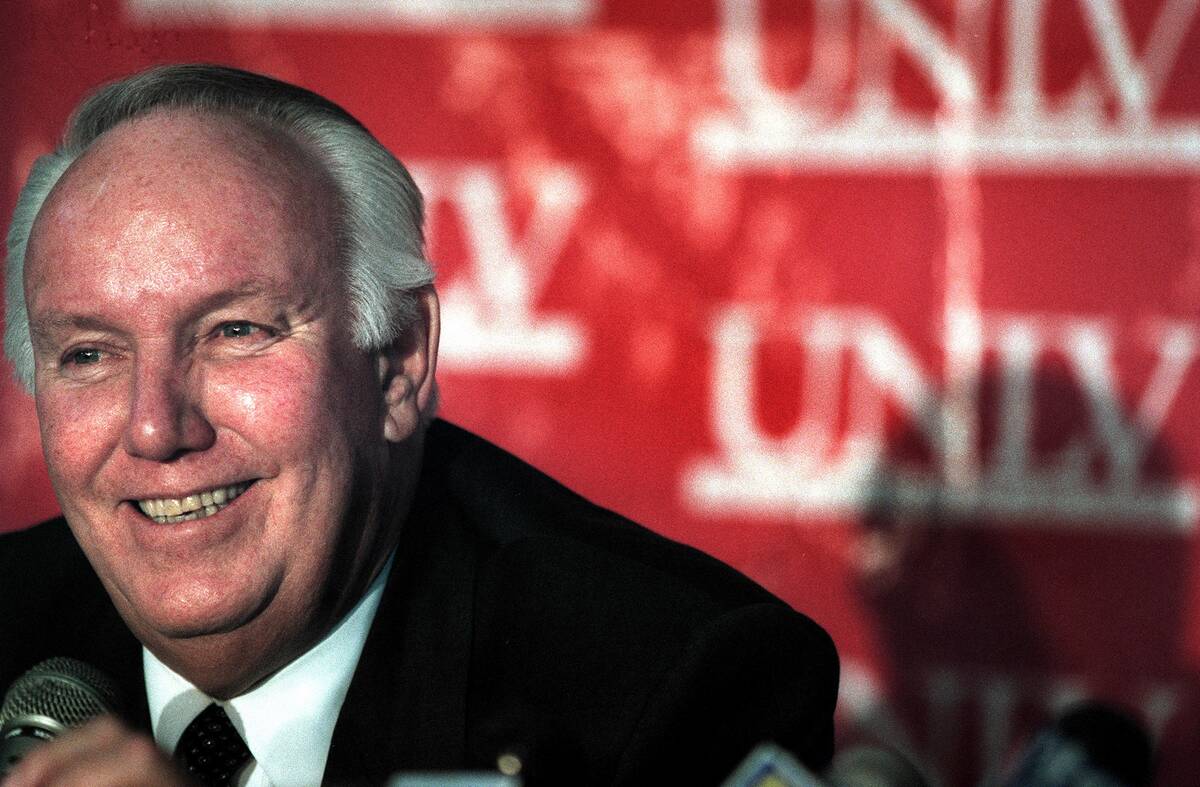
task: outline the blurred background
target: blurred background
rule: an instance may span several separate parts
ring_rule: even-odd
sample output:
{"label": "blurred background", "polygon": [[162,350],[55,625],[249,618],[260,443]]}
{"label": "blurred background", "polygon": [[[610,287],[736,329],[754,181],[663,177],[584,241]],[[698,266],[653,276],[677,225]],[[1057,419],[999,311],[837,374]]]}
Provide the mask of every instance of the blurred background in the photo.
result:
{"label": "blurred background", "polygon": [[[440,368],[445,416],[497,442],[597,501],[731,563],[827,627],[844,658],[838,729],[842,745],[880,741],[905,752],[934,784],[971,785],[1009,771],[1038,730],[1087,697],[1130,714],[1157,743],[1160,785],[1200,784],[1200,588],[1196,531],[1200,495],[1200,11],[1196,0],[2,0],[0,4],[0,213],[6,222],[32,160],[52,147],[71,108],[90,87],[155,63],[201,60],[232,64],[298,83],[343,104],[412,169],[427,196],[429,252],[437,267],[446,325]],[[0,376],[0,531],[23,528],[58,512],[42,462],[33,406],[4,363]]]}

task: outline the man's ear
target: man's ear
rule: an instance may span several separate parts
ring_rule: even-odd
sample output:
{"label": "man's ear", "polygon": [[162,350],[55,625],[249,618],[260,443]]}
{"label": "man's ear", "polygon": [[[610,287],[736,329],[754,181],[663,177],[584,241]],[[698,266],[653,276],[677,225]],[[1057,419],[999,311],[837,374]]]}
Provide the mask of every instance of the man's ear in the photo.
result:
{"label": "man's ear", "polygon": [[378,353],[378,367],[380,383],[383,389],[385,410],[384,437],[391,442],[402,442],[416,432],[423,422],[432,416],[437,400],[435,376],[440,330],[439,302],[434,288],[429,284],[416,292],[418,316],[409,328]]}

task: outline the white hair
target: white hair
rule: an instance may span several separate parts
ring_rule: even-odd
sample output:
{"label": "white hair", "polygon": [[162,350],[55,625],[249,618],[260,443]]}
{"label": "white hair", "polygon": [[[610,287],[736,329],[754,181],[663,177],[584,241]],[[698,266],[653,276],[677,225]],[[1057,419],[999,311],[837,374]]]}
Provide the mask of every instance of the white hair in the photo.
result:
{"label": "white hair", "polygon": [[23,284],[25,255],[30,233],[45,200],[64,173],[97,138],[119,124],[156,110],[177,109],[232,116],[282,132],[309,150],[322,162],[336,189],[340,212],[336,222],[344,281],[354,314],[353,341],[365,351],[386,347],[419,317],[417,290],[433,281],[433,270],[424,253],[422,196],[406,169],[355,118],[334,103],[303,88],[243,70],[208,64],[183,64],[153,68],[102,87],[84,100],[70,118],[61,145],[35,162],[18,198],[7,238],[5,351],[22,383],[32,392],[34,384],[34,359]]}

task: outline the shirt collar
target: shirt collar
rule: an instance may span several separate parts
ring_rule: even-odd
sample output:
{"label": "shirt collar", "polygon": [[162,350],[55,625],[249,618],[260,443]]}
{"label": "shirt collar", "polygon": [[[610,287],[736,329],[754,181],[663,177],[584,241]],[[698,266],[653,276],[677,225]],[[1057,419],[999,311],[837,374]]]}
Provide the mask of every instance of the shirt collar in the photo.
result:
{"label": "shirt collar", "polygon": [[[256,769],[261,769],[272,785],[312,785],[321,781],[336,720],[355,670],[394,561],[394,552],[360,601],[322,640],[253,690],[221,703],[253,754]],[[143,663],[148,703],[155,740],[167,753],[172,751],[190,721],[213,700],[160,661],[143,646]]]}

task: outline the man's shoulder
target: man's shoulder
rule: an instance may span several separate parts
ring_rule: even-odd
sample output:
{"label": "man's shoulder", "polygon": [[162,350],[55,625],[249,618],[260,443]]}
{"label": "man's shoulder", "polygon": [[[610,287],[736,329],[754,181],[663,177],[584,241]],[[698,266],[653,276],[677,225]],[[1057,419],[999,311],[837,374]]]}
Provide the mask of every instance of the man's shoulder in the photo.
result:
{"label": "man's shoulder", "polygon": [[5,548],[0,554],[0,560],[8,560],[15,551],[35,551],[46,548],[63,546],[68,542],[74,543],[74,539],[66,522],[62,515],[25,528],[0,533],[0,542]]}
{"label": "man's shoulder", "polygon": [[[661,752],[682,752],[711,740],[711,763],[688,754],[698,773],[727,772],[755,741],[775,737],[818,766],[828,754],[838,669],[835,648],[822,628],[732,568],[688,546],[673,542],[586,500],[494,445],[447,423],[432,426],[427,457],[465,527],[486,544],[475,580],[476,697],[482,707],[530,707],[540,720],[553,719],[549,734],[573,737],[593,749],[584,760],[610,763],[609,778],[672,774]],[[600,752],[623,752],[617,765]],[[699,729],[709,723],[726,732]]]}
{"label": "man's shoulder", "polygon": [[0,535],[0,643],[0,692],[27,669],[46,658],[64,656],[86,662],[115,678],[122,687],[140,676],[140,645],[125,627],[103,587],[61,516],[33,527]]}
{"label": "man's shoulder", "polygon": [[80,583],[99,585],[97,580],[64,519],[59,517],[22,530],[0,534],[0,587],[4,590],[2,603],[10,606],[17,605],[24,608],[53,603],[63,594],[77,595]]}
{"label": "man's shoulder", "polygon": [[503,560],[524,565],[523,569],[538,576],[538,581],[552,582],[557,577],[566,582],[611,579],[613,591],[653,588],[690,596],[696,604],[716,610],[756,603],[783,604],[779,600],[738,571],[697,549],[662,536],[588,500],[498,446],[447,422],[437,420],[430,429],[426,458],[433,466],[434,483],[441,485],[476,536],[489,543]]}

